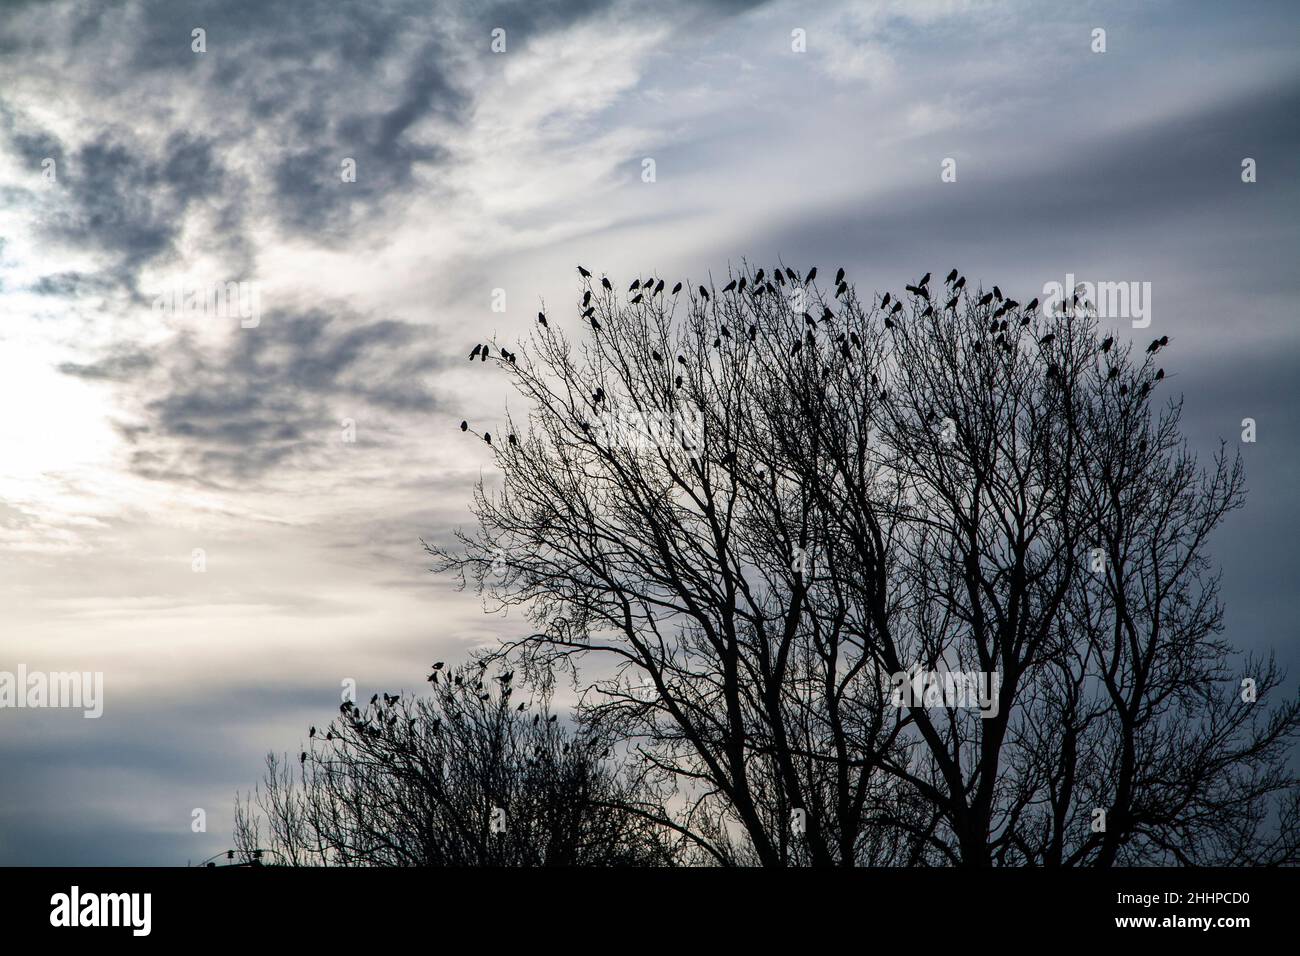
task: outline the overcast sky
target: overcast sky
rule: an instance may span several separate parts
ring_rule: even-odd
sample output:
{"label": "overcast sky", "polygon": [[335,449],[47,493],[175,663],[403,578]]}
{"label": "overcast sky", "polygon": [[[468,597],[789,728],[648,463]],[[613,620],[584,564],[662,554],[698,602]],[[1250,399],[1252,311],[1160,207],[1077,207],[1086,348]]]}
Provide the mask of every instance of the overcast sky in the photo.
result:
{"label": "overcast sky", "polygon": [[[484,617],[478,600],[429,575],[419,538],[439,540],[468,519],[469,494],[491,459],[456,427],[464,417],[491,429],[506,407],[501,380],[463,360],[473,342],[525,335],[541,302],[561,317],[578,294],[576,263],[625,282],[645,273],[702,281],[741,261],[846,269],[861,291],[891,289],[952,267],[1025,301],[1071,273],[1080,279],[1152,283],[1152,328],[1120,335],[1172,338],[1164,363],[1195,449],[1208,457],[1222,438],[1245,456],[1250,501],[1217,538],[1230,640],[1300,668],[1296,621],[1300,399],[1300,187],[1300,19],[1291,3],[959,3],[381,2],[159,0],[118,3],[8,2],[0,10],[0,669],[103,671],[104,717],[54,710],[0,710],[0,864],[185,864],[228,847],[234,794],[257,781],[267,749],[293,750],[337,709],[340,680],[354,677],[362,694],[420,688],[430,661],[454,660],[522,623]],[[257,284],[261,322],[155,310],[160,291],[218,280]],[[1258,443],[1240,444],[1242,418],[1257,419]],[[208,833],[191,833],[192,809],[206,809]],[[1242,183],[1244,158],[1256,160],[1258,182]],[[940,181],[943,160],[956,160],[956,182]],[[194,28],[205,30],[206,53],[192,50]]]}

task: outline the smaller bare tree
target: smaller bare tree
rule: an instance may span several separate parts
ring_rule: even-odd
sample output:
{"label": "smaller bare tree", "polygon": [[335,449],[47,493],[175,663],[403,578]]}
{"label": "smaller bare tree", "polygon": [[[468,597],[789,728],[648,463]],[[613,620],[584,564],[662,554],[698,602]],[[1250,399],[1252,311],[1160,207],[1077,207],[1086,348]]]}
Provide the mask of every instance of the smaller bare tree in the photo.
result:
{"label": "smaller bare tree", "polygon": [[322,734],[313,727],[309,747],[296,759],[268,754],[262,786],[236,803],[235,843],[241,859],[252,860],[255,848],[270,852],[272,863],[324,866],[488,865],[507,866],[556,866],[671,865],[677,859],[673,836],[630,807],[653,800],[644,780],[620,761],[606,738],[585,725],[571,731],[543,704],[515,703],[512,673],[490,676],[484,666],[472,665],[451,671],[434,668],[432,696],[375,695],[364,709],[347,702]]}

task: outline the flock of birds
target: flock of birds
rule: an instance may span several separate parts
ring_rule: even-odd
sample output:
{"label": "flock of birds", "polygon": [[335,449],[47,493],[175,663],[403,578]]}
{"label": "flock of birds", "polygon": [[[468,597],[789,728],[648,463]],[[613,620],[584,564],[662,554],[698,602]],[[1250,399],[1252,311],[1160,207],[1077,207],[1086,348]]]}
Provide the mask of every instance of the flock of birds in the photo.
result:
{"label": "flock of birds", "polygon": [[[1005,296],[997,285],[976,300],[978,307],[987,310],[988,331],[994,345],[1009,354],[1015,351],[1014,339],[1019,333],[1010,323],[1018,317],[1020,329],[1031,325],[1040,300],[1035,296],[1021,309],[1020,302]],[[740,275],[722,287],[721,294],[743,294],[747,288],[753,298],[779,295],[779,286],[813,285],[818,271],[814,265],[802,279],[791,267],[775,267],[770,274],[760,267],[752,278]],[[943,293],[932,300],[930,271],[914,284],[905,284],[906,293],[925,303],[919,317],[926,318],[935,315],[935,302],[944,299],[941,311],[956,314],[968,281],[955,267],[945,276]],[[663,279],[634,279],[627,291],[633,295],[628,304],[636,305],[664,294],[666,284]],[[595,314],[591,272],[580,265],[576,268],[587,286],[582,297],[582,316],[598,334],[602,328]],[[897,328],[897,316],[906,306],[886,291],[879,302],[886,330]],[[801,315],[807,327],[806,337],[794,340],[789,355],[798,355],[806,342],[813,345],[819,320],[805,310]],[[839,334],[836,340],[844,357],[863,344],[855,331]],[[849,289],[844,267],[836,272],[834,298],[844,297]],[[469,352],[468,360],[485,362],[491,353],[490,345],[479,343]],[[1138,388],[1143,399],[1165,375],[1163,367]],[[1057,303],[1060,313],[1088,304],[1076,290],[1070,302]],[[717,348],[734,334],[722,323],[712,345]],[[1146,351],[1153,355],[1170,342],[1167,334],[1151,342]],[[1061,368],[1054,362],[1049,362],[1046,374],[1050,380],[1060,380]],[[517,354],[499,347],[500,361],[516,364]],[[592,406],[599,407],[606,397],[599,386],[592,395]],[[1114,344],[1114,336],[1106,336],[1098,352],[1109,353]],[[1037,340],[1040,347],[1050,346],[1057,336],[1049,332]],[[700,284],[697,295],[704,302],[711,301],[710,289]],[[599,283],[606,293],[613,293],[613,284],[607,276],[602,276]],[[538,311],[537,319],[542,328],[550,328],[545,312]],[[1108,369],[1108,382],[1119,378],[1119,368],[1113,365]],[[749,325],[748,339],[754,342],[759,332],[757,324]],[[835,318],[831,309],[823,305],[822,323]],[[668,294],[677,297],[685,286],[679,280]],[[977,340],[970,345],[976,353],[982,352],[984,344]],[[1128,395],[1129,385],[1121,383],[1118,387],[1120,396]],[[491,433],[484,431],[481,439],[491,446]],[[657,362],[665,361],[661,354],[652,350],[652,358]],[[461,420],[460,431],[471,431],[468,421]],[[675,376],[676,388],[683,387],[683,376]],[[510,444],[518,444],[514,433],[507,435]],[[679,354],[676,361],[685,367],[687,359]]]}

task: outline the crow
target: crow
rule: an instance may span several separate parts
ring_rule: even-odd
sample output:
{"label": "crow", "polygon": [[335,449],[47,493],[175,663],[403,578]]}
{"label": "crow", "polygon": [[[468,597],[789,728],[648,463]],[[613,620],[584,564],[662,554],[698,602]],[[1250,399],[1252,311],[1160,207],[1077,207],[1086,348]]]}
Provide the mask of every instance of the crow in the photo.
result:
{"label": "crow", "polygon": [[640,304],[643,300],[643,293],[639,293],[631,300],[630,304]]}
{"label": "crow", "polygon": [[590,305],[590,302],[592,295],[591,289],[587,289],[584,293],[582,301],[582,304],[584,308]]}
{"label": "crow", "polygon": [[954,290],[959,290],[963,289],[966,283],[966,280],[964,276],[961,276],[953,286]]}
{"label": "crow", "polygon": [[805,284],[811,284],[815,279],[817,273],[817,269],[814,265],[809,271],[804,280]]}
{"label": "crow", "polygon": [[579,272],[582,277],[588,279],[591,277],[591,273],[580,265],[577,267]]}
{"label": "crow", "polygon": [[546,317],[543,312],[539,311],[538,315],[538,319],[539,323],[544,327],[548,325]]}
{"label": "crow", "polygon": [[921,279],[918,283],[918,285],[923,287],[928,285],[931,278],[931,273],[927,272]]}
{"label": "crow", "polygon": [[700,295],[705,301],[709,301],[709,294],[706,288],[702,284],[699,288]]}
{"label": "crow", "polygon": [[882,298],[880,305],[881,305],[881,308],[887,307],[891,299],[891,294],[887,291]]}
{"label": "crow", "polygon": [[1107,336],[1103,341],[1100,348],[1101,352],[1105,353],[1109,352],[1114,343],[1114,339],[1113,336]]}
{"label": "crow", "polygon": [[633,281],[629,287],[628,292],[636,291],[640,286],[640,279]]}
{"label": "crow", "polygon": [[607,277],[602,277],[601,281],[604,288],[608,291],[612,291],[612,285]]}
{"label": "crow", "polygon": [[479,356],[483,348],[482,344],[477,344],[470,353],[468,357],[471,361],[475,358]]}
{"label": "crow", "polygon": [[663,292],[665,285],[664,280],[660,279],[655,286],[652,294],[657,295],[661,294]]}
{"label": "crow", "polygon": [[493,444],[492,443],[490,432],[485,431],[483,436],[483,440],[489,445]]}
{"label": "crow", "polygon": [[463,432],[467,431],[468,427],[467,421],[463,420],[460,424],[460,430]]}
{"label": "crow", "polygon": [[1037,296],[1030,301],[1026,307],[1026,312],[1031,312],[1035,311],[1039,303]]}
{"label": "crow", "polygon": [[736,280],[733,279],[722,288],[723,293],[732,291],[736,289],[737,284]]}
{"label": "crow", "polygon": [[982,308],[987,306],[993,301],[993,293],[989,292],[980,298],[978,303]]}
{"label": "crow", "polygon": [[674,286],[672,290],[672,295],[676,295],[682,290],[682,284],[679,280]]}
{"label": "crow", "polygon": [[1039,341],[1040,346],[1050,345],[1055,338],[1055,333],[1049,333],[1043,336]]}
{"label": "crow", "polygon": [[954,268],[947,276],[945,282],[950,285],[957,279],[958,275],[958,271]]}
{"label": "crow", "polygon": [[837,270],[835,281],[837,285],[843,281],[845,277],[845,269],[842,267]]}

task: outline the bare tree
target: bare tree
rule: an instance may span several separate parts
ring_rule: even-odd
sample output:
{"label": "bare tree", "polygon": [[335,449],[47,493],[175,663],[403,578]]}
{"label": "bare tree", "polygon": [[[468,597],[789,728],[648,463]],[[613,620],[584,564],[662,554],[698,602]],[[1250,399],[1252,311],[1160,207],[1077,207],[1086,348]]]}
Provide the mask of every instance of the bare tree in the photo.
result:
{"label": "bare tree", "polygon": [[[1082,863],[1294,861],[1297,841],[1293,806],[1297,784],[1284,763],[1300,722],[1296,703],[1262,707],[1281,680],[1271,663],[1232,662],[1206,546],[1209,534],[1243,498],[1240,464],[1221,453],[1209,471],[1199,468],[1178,431],[1178,404],[1154,410],[1159,339],[1144,353],[1098,340],[1097,321],[1083,302],[1046,313],[956,281],[910,285],[904,303],[887,293],[863,304],[840,272],[829,290],[784,267],[741,271],[726,287],[668,292],[652,278],[621,301],[609,283],[584,283],[579,342],[543,316],[529,344],[484,347],[528,405],[526,428],[509,419],[490,449],[502,476],[499,489],[480,484],[474,504],[480,528],[453,547],[430,546],[437,567],[480,589],[491,609],[526,608],[533,633],[504,641],[499,655],[540,681],[567,669],[585,690],[583,713],[595,727],[632,745],[660,793],[671,787],[676,799],[634,808],[719,862],[778,865]],[[975,708],[951,676],[911,696],[902,677],[941,673],[982,679],[986,698]],[[1238,695],[1243,677],[1254,679],[1255,697]]]}
{"label": "bare tree", "polygon": [[453,672],[433,671],[431,697],[376,695],[365,709],[346,702],[323,733],[312,729],[311,747],[295,760],[268,755],[266,774],[257,793],[237,802],[236,845],[242,859],[252,859],[254,849],[270,850],[270,862],[294,865],[384,866],[437,865],[567,866],[672,865],[675,838],[624,807],[638,801],[638,779],[620,772],[617,758],[604,737],[584,727],[571,734],[547,708],[512,702],[512,674],[490,678],[482,667],[469,666]]}

